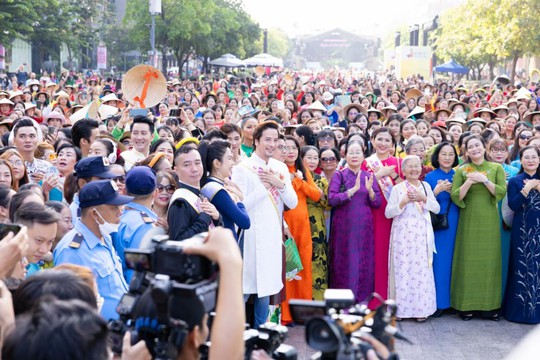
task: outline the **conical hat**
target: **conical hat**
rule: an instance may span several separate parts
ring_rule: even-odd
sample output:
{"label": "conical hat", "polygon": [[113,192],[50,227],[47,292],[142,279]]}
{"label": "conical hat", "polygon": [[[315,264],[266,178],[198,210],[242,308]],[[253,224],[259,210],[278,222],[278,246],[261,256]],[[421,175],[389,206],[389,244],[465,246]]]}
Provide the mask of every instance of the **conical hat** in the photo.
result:
{"label": "conical hat", "polygon": [[78,121],[87,117],[88,110],[90,106],[90,104],[89,104],[75,112],[74,114],[69,117],[71,124],[73,124]]}
{"label": "conical hat", "polygon": [[118,113],[118,108],[113,106],[102,104],[99,108],[99,110],[98,111],[101,119],[106,119],[110,116],[114,115]]}
{"label": "conical hat", "polygon": [[137,65],[129,70],[124,76],[122,83],[122,92],[127,100],[136,107],[141,108],[150,108],[160,103],[167,93],[167,86],[165,76],[156,68],[149,65]]}

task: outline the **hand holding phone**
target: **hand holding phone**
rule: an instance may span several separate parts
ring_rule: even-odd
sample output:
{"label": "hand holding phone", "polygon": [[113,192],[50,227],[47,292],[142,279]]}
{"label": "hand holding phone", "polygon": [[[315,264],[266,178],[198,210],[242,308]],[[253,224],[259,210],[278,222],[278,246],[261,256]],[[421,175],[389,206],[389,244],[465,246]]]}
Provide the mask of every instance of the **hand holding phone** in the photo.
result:
{"label": "hand holding phone", "polygon": [[0,224],[0,233],[5,233],[5,235],[0,238],[0,279],[5,278],[10,276],[18,262],[22,259],[28,247],[27,238],[27,228],[23,226],[15,224]]}

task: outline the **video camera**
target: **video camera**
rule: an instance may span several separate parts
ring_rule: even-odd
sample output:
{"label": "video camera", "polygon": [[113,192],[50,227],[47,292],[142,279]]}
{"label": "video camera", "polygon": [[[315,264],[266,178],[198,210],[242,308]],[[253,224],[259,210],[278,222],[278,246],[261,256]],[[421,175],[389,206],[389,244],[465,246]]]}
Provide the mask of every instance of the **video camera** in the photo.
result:
{"label": "video camera", "polygon": [[362,334],[369,334],[390,349],[392,336],[409,342],[391,323],[392,317],[396,315],[397,307],[395,301],[391,300],[384,301],[375,311],[370,311],[366,305],[355,304],[355,298],[351,290],[339,289],[327,289],[324,294],[324,301],[310,301],[293,299],[289,301],[289,305],[293,321],[300,324],[305,323],[306,327],[305,331],[306,341],[309,346],[319,351],[318,358],[323,359],[365,359],[367,351],[372,349],[371,345],[361,339]]}
{"label": "video camera", "polygon": [[[194,242],[201,242],[208,234],[202,233],[183,241],[170,241],[166,235],[153,236],[147,249],[126,249],[125,256],[127,267],[136,271],[130,283],[129,292],[123,295],[116,309],[121,319],[109,322],[112,351],[121,354],[123,337],[126,331],[131,331],[132,345],[141,340],[145,341],[154,359],[175,359],[177,351],[182,348],[186,336],[191,329],[183,314],[198,317],[215,309],[218,285],[218,275],[217,266],[205,257],[183,254],[183,247]],[[154,320],[146,324],[134,311],[143,296],[150,296],[155,308]]]}

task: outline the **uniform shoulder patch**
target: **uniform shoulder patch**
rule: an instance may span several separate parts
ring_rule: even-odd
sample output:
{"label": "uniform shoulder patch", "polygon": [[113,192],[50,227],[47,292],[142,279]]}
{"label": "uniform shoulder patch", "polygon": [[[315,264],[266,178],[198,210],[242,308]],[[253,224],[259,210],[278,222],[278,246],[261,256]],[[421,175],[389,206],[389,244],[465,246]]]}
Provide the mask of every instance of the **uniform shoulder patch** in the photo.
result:
{"label": "uniform shoulder patch", "polygon": [[144,223],[147,224],[154,223],[154,220],[145,212],[140,212],[141,217]]}
{"label": "uniform shoulder patch", "polygon": [[81,233],[77,233],[72,240],[69,246],[71,248],[78,249],[84,239],[84,238]]}

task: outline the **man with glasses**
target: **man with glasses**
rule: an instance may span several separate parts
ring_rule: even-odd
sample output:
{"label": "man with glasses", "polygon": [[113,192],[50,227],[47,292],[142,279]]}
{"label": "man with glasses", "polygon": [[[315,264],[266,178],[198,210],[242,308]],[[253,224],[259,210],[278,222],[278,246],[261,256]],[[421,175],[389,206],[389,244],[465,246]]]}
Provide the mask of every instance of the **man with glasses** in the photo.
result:
{"label": "man with glasses", "polygon": [[139,247],[144,236],[155,227],[154,223],[159,219],[152,209],[154,193],[156,191],[157,181],[155,173],[150,167],[144,166],[135,166],[127,174],[125,178],[126,191],[128,196],[135,197],[132,201],[127,204],[120,218],[120,223],[117,234],[113,240],[114,246],[122,262],[124,276],[128,284],[133,274],[133,270],[127,269],[125,259],[124,250],[128,248],[139,248]]}

